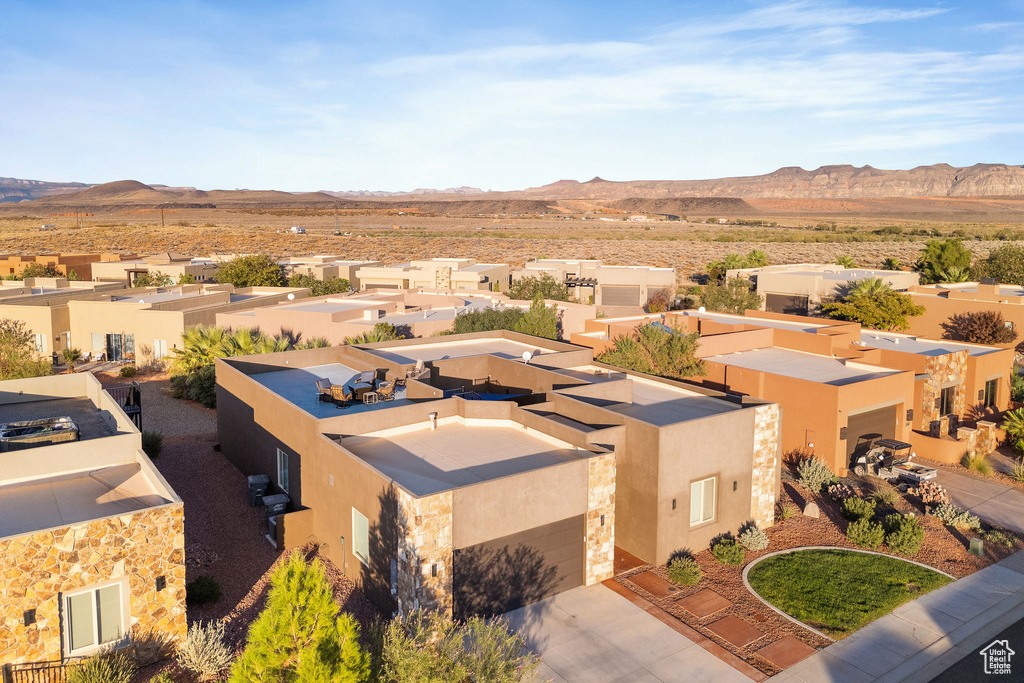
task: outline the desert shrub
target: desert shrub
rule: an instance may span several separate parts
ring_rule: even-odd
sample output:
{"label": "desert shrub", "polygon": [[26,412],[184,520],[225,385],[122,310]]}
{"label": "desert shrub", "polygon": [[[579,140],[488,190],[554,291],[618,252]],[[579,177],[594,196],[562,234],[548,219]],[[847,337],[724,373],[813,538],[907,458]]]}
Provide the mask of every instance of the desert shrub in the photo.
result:
{"label": "desert shrub", "polygon": [[668,576],[672,581],[681,585],[688,586],[696,585],[702,577],[702,572],[696,561],[692,557],[680,556],[671,560],[668,565]]}
{"label": "desert shrub", "polygon": [[176,683],[172,677],[169,673],[165,672],[161,672],[149,680],[149,683]]}
{"label": "desert shrub", "polygon": [[163,436],[161,432],[144,430],[142,433],[142,447],[144,451],[149,458],[154,459],[158,457],[162,451],[163,443]]}
{"label": "desert shrub", "polygon": [[110,652],[96,655],[74,666],[68,670],[66,679],[67,683],[130,683],[136,669],[134,661],[123,652]]}
{"label": "desert shrub", "polygon": [[913,556],[919,553],[924,537],[924,530],[920,522],[916,517],[897,514],[887,516],[884,525],[886,530],[885,541],[890,550],[899,554],[907,556]]}
{"label": "desert shrub", "polygon": [[1015,538],[1006,532],[996,529],[991,529],[984,534],[984,540],[990,543],[1008,548],[1012,548],[1015,544]]}
{"label": "desert shrub", "polygon": [[1016,481],[1024,483],[1024,460],[1015,460],[1011,466],[1010,471],[1006,474]]}
{"label": "desert shrub", "polygon": [[733,538],[727,536],[719,538],[712,542],[710,549],[712,554],[719,563],[736,566],[743,564],[745,557],[745,552],[743,547]]}
{"label": "desert shrub", "polygon": [[1018,366],[1014,366],[1010,381],[1011,389],[1011,400],[1015,402],[1024,402],[1024,375],[1020,374],[1021,368]]}
{"label": "desert shrub", "polygon": [[908,489],[908,493],[917,497],[926,505],[936,505],[950,502],[949,496],[945,489],[940,485],[929,481],[923,481],[916,487]]}
{"label": "desert shrub", "polygon": [[965,453],[960,462],[967,469],[983,476],[991,476],[994,472],[993,468],[986,455],[981,453]]}
{"label": "desert shrub", "polygon": [[819,459],[812,456],[801,461],[797,467],[797,472],[799,481],[802,485],[811,490],[817,492],[821,491],[822,487],[837,481],[836,475]]}
{"label": "desert shrub", "polygon": [[875,512],[875,504],[873,500],[865,499],[857,497],[852,497],[844,500],[841,507],[841,511],[844,518],[852,521],[856,521],[862,519],[869,519],[873,517]]}
{"label": "desert shrub", "polygon": [[875,484],[872,492],[871,497],[877,506],[894,507],[900,498],[898,490],[890,483],[883,480]]}
{"label": "desert shrub", "polygon": [[124,378],[130,378],[136,376],[137,372],[137,367],[134,365],[126,365],[121,367],[119,371],[119,375]]}
{"label": "desert shrub", "polygon": [[233,658],[232,649],[225,644],[224,623],[211,621],[204,624],[198,621],[189,626],[185,640],[179,648],[175,658],[181,667],[198,675],[203,679],[212,679],[230,666]]}
{"label": "desert shrub", "polygon": [[778,504],[778,511],[777,516],[781,519],[786,520],[792,518],[797,512],[797,506],[791,502],[786,501]]}
{"label": "desert shrub", "polygon": [[741,529],[738,538],[739,543],[745,548],[750,551],[760,551],[766,549],[769,544],[769,540],[765,531],[759,528],[751,521]]}
{"label": "desert shrub", "polygon": [[962,531],[981,528],[979,519],[975,516],[953,504],[947,502],[938,504],[932,511],[932,514],[940,521],[944,524]]}
{"label": "desert shrub", "polygon": [[839,483],[828,486],[827,491],[828,497],[834,501],[840,503],[856,495],[855,494],[852,488],[845,484]]}
{"label": "desert shrub", "polygon": [[879,547],[883,541],[886,533],[880,524],[869,519],[861,519],[852,522],[848,525],[846,533],[849,540],[860,547],[871,549],[875,549]]}
{"label": "desert shrub", "polygon": [[220,599],[221,591],[220,585],[216,580],[209,576],[199,576],[194,580],[186,584],[186,602],[190,605],[202,605],[215,602]]}

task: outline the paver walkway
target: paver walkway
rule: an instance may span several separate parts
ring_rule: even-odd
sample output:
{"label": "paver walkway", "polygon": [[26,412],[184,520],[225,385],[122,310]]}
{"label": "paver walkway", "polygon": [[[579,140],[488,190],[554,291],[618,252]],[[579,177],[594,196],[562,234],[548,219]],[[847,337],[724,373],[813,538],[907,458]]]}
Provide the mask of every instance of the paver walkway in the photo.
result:
{"label": "paver walkway", "polygon": [[990,481],[946,470],[940,469],[936,481],[947,489],[953,502],[975,515],[993,523],[1024,534],[1024,491],[995,481]]}
{"label": "paver walkway", "polygon": [[748,678],[653,616],[603,585],[599,584],[567,591],[504,615],[510,626],[521,634],[531,649],[544,657],[536,680],[558,683],[655,683],[694,682],[751,683]]}
{"label": "paver walkway", "polygon": [[775,683],[865,683],[871,681],[925,683],[970,652],[980,649],[1002,630],[1024,616],[1024,551],[904,605],[769,680]]}

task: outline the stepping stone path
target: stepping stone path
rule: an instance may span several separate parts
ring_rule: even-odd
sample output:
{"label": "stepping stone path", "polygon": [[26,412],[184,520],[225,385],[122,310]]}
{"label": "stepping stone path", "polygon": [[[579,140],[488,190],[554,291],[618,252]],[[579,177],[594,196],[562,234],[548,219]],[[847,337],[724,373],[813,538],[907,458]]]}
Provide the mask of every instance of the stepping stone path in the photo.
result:
{"label": "stepping stone path", "polygon": [[679,587],[667,580],[652,571],[646,571],[639,574],[628,577],[628,580],[649,593],[658,599],[660,599],[672,596],[679,591]]}
{"label": "stepping stone path", "polygon": [[711,624],[707,628],[738,648],[742,648],[763,636],[763,632],[739,618],[734,616],[727,616]]}
{"label": "stepping stone path", "polygon": [[786,669],[816,652],[816,649],[792,636],[786,636],[781,639],[759,649],[756,653],[781,669]]}
{"label": "stepping stone path", "polygon": [[680,599],[676,603],[698,618],[702,618],[710,615],[732,605],[733,603],[716,592],[710,589],[704,589],[690,596]]}

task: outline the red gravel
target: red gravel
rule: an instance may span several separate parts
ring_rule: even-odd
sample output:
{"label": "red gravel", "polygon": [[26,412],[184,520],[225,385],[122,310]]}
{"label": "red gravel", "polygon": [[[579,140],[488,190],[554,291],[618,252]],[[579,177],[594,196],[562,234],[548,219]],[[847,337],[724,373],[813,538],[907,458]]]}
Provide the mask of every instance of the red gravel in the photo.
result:
{"label": "red gravel", "polygon": [[[658,599],[630,581],[628,577],[650,569],[667,579],[667,567],[644,565],[624,572],[615,578],[621,584],[675,616],[689,626],[768,675],[779,673],[778,668],[754,652],[759,649],[788,635],[795,637],[815,648],[826,647],[830,641],[784,618],[766,606],[748,590],[742,580],[743,566],[736,567],[719,564],[707,549],[694,555],[703,572],[703,578],[696,586],[682,587],[669,598]],[[745,565],[766,554],[780,550],[809,546],[833,546],[843,548],[858,548],[843,535],[848,522],[840,516],[838,506],[827,498],[814,494],[794,483],[785,483],[780,501],[793,501],[802,509],[806,500],[816,501],[821,509],[821,518],[813,519],[798,513],[789,520],[778,519],[773,527],[766,530],[771,543],[765,551],[747,552]],[[995,562],[1024,547],[1024,543],[1018,538],[1014,549],[996,548],[986,543],[986,558],[978,558],[967,553],[964,537],[921,511],[909,497],[904,497],[897,505],[898,512],[916,512],[925,529],[925,538],[920,553],[911,559],[961,578]],[[742,619],[766,634],[741,648],[732,645],[708,629],[709,624],[729,615]],[[676,599],[696,593],[706,588],[710,588],[732,602],[731,606],[706,617],[697,618],[676,604]],[[899,557],[882,547],[879,551]]]}

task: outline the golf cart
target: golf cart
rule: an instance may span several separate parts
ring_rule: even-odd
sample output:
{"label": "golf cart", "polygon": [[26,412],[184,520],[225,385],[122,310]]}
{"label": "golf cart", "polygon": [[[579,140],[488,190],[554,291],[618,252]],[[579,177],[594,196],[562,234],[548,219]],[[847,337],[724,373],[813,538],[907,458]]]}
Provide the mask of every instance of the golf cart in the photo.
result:
{"label": "golf cart", "polygon": [[915,483],[936,478],[937,472],[935,468],[910,463],[916,454],[911,452],[912,444],[892,439],[882,438],[877,434],[869,434],[861,437],[854,455],[853,470],[859,477],[868,474],[887,480],[902,479]]}

